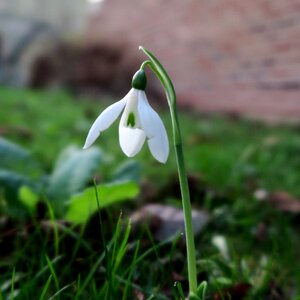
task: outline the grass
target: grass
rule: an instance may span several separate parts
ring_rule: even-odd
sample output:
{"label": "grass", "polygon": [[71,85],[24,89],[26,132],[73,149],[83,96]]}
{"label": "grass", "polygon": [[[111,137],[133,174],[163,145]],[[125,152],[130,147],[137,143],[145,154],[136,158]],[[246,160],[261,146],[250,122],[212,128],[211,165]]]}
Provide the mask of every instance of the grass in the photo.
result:
{"label": "grass", "polygon": [[[283,191],[300,198],[299,172],[300,166],[300,126],[271,126],[253,121],[216,116],[210,118],[183,111],[181,121],[187,167],[190,174],[192,202],[194,207],[207,210],[210,215],[210,222],[203,232],[196,237],[199,279],[209,282],[207,299],[229,299],[226,294],[231,294],[233,299],[299,299],[300,263],[299,215],[285,212],[275,208],[266,201],[257,201],[255,193],[258,189],[271,193]],[[25,221],[10,220],[3,216],[6,221],[0,224],[0,299],[105,299],[136,299],[143,294],[145,299],[180,299],[180,290],[186,291],[186,272],[184,248],[180,238],[172,243],[155,241],[149,229],[133,230],[126,220],[130,212],[149,200],[146,196],[147,189],[152,190],[150,201],[180,205],[177,192],[173,190],[176,171],[174,154],[172,150],[167,165],[161,165],[153,160],[146,146],[135,159],[141,167],[141,179],[146,189],[136,204],[113,206],[101,211],[101,218],[97,215],[81,228],[57,220],[47,205],[40,207],[44,217],[35,216]],[[69,144],[82,145],[91,123],[111,99],[101,102],[75,98],[64,91],[34,91],[14,90],[2,87],[0,91],[0,131],[2,136],[29,149],[40,162],[44,170],[51,170],[58,153]],[[99,175],[103,181],[109,179],[114,169],[127,159],[118,146],[117,127],[116,123],[111,129],[103,133],[97,143],[107,155],[107,163]],[[161,112],[170,136],[170,122],[167,112]],[[245,289],[241,284],[249,284],[250,288],[241,298],[235,294]],[[176,280],[181,282],[177,287],[171,288]],[[120,207],[124,213],[120,220]]]}

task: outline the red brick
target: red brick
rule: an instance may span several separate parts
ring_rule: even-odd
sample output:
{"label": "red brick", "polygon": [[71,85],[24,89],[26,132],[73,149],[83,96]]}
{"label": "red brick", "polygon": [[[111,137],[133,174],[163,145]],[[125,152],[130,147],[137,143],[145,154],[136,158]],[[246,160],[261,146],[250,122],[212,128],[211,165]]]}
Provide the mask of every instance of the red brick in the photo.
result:
{"label": "red brick", "polygon": [[214,111],[233,112],[272,117],[282,116],[300,118],[300,0],[254,0],[250,1],[232,0],[205,1],[189,0],[159,0],[105,0],[102,9],[90,24],[87,37],[91,41],[104,41],[107,37],[128,42],[128,50],[141,58],[142,54],[137,51],[138,45],[143,45],[153,51],[159,57],[170,73],[178,92],[179,103],[192,105],[203,111]]}

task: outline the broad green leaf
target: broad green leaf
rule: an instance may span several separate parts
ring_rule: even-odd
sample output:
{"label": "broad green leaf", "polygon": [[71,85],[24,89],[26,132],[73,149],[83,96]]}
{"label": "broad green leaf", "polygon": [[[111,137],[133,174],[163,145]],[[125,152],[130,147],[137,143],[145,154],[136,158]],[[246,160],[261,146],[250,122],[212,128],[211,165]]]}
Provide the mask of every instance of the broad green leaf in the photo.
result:
{"label": "broad green leaf", "polygon": [[19,201],[18,192],[20,187],[24,185],[33,186],[34,184],[26,177],[16,173],[9,171],[4,170],[0,171],[0,188],[2,201],[4,204],[4,209],[6,213],[14,217],[24,217],[26,214],[26,209],[24,205]]}
{"label": "broad green leaf", "polygon": [[117,203],[131,199],[135,198],[139,192],[139,188],[137,184],[132,182],[118,182],[120,183],[103,184],[93,187],[87,188],[83,193],[75,195],[71,198],[66,216],[66,220],[76,223],[83,223],[87,221],[91,215],[97,211],[98,209],[96,193],[96,188],[99,201],[99,207],[101,208]]}
{"label": "broad green leaf", "polygon": [[24,204],[28,209],[30,212],[34,212],[35,209],[39,199],[38,195],[31,189],[30,188],[26,186],[22,186],[19,190],[19,198],[20,202]]}
{"label": "broad green leaf", "polygon": [[23,174],[29,177],[33,175],[39,174],[40,169],[39,166],[28,151],[18,145],[7,140],[3,138],[0,138],[0,169],[10,170],[18,173]]}
{"label": "broad green leaf", "polygon": [[49,180],[49,185],[47,191],[48,198],[59,208],[63,208],[65,201],[70,200],[70,196],[82,190],[92,178],[93,175],[100,165],[102,156],[100,149],[93,147],[89,149],[85,150],[72,146],[70,146],[62,152],[57,161],[53,172]]}
{"label": "broad green leaf", "polygon": [[141,168],[140,164],[136,161],[134,160],[126,160],[123,164],[119,165],[117,169],[114,171],[113,175],[113,179],[117,181],[130,181],[139,182],[140,178]]}

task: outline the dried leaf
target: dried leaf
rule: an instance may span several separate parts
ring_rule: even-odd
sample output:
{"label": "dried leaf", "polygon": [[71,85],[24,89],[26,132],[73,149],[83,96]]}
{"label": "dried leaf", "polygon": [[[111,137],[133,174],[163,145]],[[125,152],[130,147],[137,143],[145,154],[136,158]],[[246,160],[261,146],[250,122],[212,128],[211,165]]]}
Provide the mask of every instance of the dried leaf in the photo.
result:
{"label": "dried leaf", "polygon": [[[150,226],[154,236],[157,240],[161,241],[166,240],[172,237],[180,232],[184,233],[184,216],[182,210],[171,206],[156,204],[150,204],[144,206],[140,209],[131,215],[133,225],[141,226],[146,224]],[[193,210],[192,214],[194,235],[198,234],[207,223],[209,219],[208,213],[201,211]]]}
{"label": "dried leaf", "polygon": [[135,290],[134,292],[135,298],[137,300],[144,300],[145,299],[145,295],[140,291],[139,290]]}
{"label": "dried leaf", "polygon": [[272,205],[281,211],[293,213],[300,213],[300,200],[294,197],[288,193],[284,191],[279,191],[270,195],[267,200]]}

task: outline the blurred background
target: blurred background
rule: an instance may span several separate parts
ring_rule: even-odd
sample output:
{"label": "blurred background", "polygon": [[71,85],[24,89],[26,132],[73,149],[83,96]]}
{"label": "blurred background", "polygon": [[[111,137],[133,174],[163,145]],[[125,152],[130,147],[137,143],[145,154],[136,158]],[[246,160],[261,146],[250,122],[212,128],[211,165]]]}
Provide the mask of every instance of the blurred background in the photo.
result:
{"label": "blurred background", "polygon": [[[242,114],[269,119],[297,120],[300,115],[299,85],[300,47],[298,39],[300,32],[300,4],[298,0],[265,0],[247,1],[225,0],[182,1],[178,0],[162,1],[140,1],[128,0],[124,6],[122,0],[92,0],[34,1],[2,0],[0,4],[1,40],[1,67],[0,79],[3,84],[36,87],[64,86],[75,90],[88,89],[116,93],[125,92],[132,74],[144,57],[138,50],[138,46],[142,45],[150,49],[159,57],[170,73],[176,88],[180,104],[194,107],[203,112],[223,112],[235,114]],[[150,81],[152,93],[162,93],[158,83]]]}
{"label": "blurred background", "polygon": [[[183,235],[173,235],[183,232],[183,219],[175,156],[172,147],[166,165],[159,164],[151,155],[146,144],[135,158],[127,158],[120,150],[118,138],[118,121],[98,139],[90,149],[83,151],[82,147],[91,124],[104,108],[123,97],[129,91],[132,76],[146,58],[137,46],[143,45],[157,56],[168,71],[177,92],[187,170],[194,216],[198,279],[208,281],[207,300],[300,300],[300,184],[300,0],[0,0],[0,299],[124,299],[181,299],[173,283],[180,282],[184,295],[188,290],[185,247]],[[164,93],[157,79],[148,71],[147,96],[163,120],[172,146],[171,124]]]}

